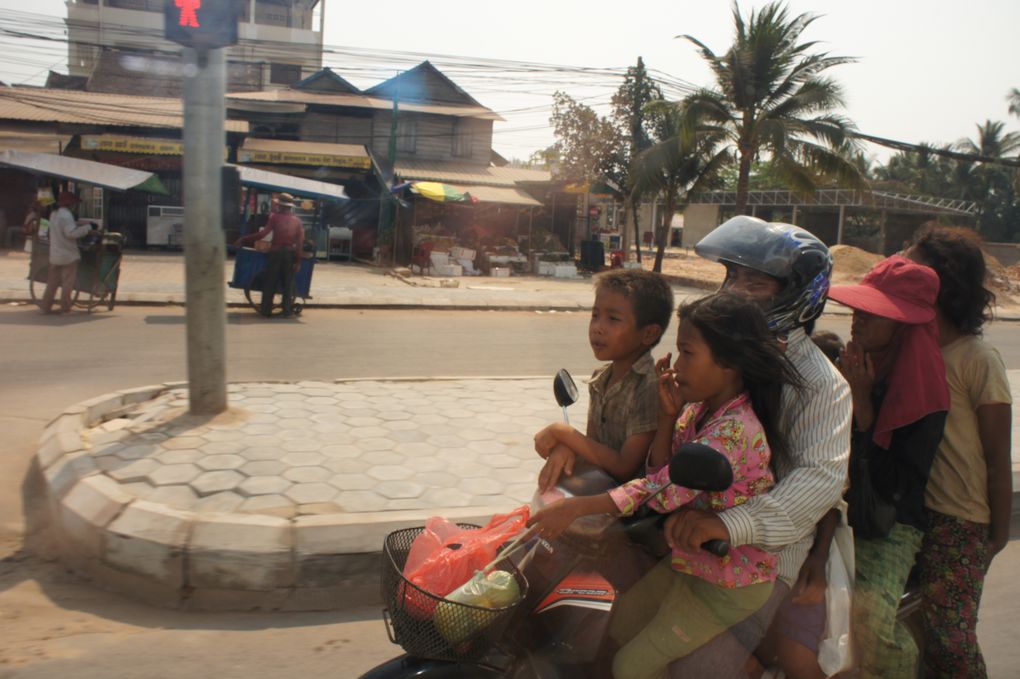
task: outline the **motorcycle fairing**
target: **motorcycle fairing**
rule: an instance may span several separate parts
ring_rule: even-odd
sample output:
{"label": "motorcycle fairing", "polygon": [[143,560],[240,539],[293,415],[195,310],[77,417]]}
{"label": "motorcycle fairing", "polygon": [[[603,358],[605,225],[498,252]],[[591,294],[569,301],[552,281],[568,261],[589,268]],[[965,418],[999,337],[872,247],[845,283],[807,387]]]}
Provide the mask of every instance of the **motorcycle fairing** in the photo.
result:
{"label": "motorcycle fairing", "polygon": [[597,610],[610,611],[616,596],[615,588],[599,573],[588,571],[574,571],[567,575],[559,584],[535,609],[535,613],[541,613],[562,606],[572,606]]}

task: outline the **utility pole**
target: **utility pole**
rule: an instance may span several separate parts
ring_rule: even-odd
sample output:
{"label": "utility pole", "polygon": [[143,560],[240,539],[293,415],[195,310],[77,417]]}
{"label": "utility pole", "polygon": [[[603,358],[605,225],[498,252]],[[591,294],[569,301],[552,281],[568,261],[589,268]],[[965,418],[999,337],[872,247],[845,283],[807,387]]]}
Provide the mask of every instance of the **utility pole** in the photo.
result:
{"label": "utility pole", "polygon": [[225,263],[225,236],[222,225],[222,170],[225,139],[225,62],[222,48],[237,41],[237,5],[231,2],[203,3],[196,0],[164,0],[165,38],[183,45],[183,98],[184,118],[183,143],[184,236],[189,408],[192,415],[215,415],[227,409],[225,358],[225,295],[223,275]]}
{"label": "utility pole", "polygon": [[[390,192],[390,186],[381,186],[379,218],[377,229],[380,241],[385,233],[391,233],[391,259],[390,264],[395,264],[396,248],[397,244],[394,221],[393,204],[396,202]],[[397,139],[399,104],[399,81],[395,85],[391,118],[390,134],[388,139],[387,160],[392,172],[396,173],[395,165],[397,150]],[[380,243],[380,264],[382,257],[382,248]]]}

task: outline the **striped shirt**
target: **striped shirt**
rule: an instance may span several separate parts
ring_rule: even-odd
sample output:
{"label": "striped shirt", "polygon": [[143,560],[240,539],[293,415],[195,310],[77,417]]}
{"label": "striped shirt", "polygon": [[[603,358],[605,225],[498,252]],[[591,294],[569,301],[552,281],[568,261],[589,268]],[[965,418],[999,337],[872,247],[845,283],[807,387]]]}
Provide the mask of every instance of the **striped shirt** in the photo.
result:
{"label": "striped shirt", "polygon": [[788,386],[783,388],[779,431],[785,432],[790,460],[775,460],[778,483],[767,493],[752,498],[745,504],[725,510],[719,515],[728,529],[732,546],[751,544],[779,553],[779,577],[792,587],[812,544],[815,525],[825,513],[839,502],[846,483],[851,434],[852,400],[849,387],[842,376],[802,329],[798,328],[789,334],[786,355],[799,372],[806,386],[800,393]]}

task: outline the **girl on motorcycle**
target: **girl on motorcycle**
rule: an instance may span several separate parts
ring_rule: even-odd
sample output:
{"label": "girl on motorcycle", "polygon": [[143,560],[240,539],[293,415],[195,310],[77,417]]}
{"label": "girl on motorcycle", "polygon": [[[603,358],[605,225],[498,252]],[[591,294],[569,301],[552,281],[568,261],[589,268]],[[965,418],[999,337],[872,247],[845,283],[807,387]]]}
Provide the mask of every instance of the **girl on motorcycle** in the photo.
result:
{"label": "girl on motorcycle", "polygon": [[[541,536],[554,539],[581,516],[609,512],[629,514],[646,502],[664,514],[686,505],[714,511],[741,504],[773,486],[772,462],[786,453],[784,439],[777,429],[780,394],[784,384],[800,386],[802,381],[770,332],[762,310],[752,301],[729,293],[719,293],[680,307],[676,362],[669,368],[670,355],[658,363],[660,421],[670,420],[672,426],[658,428],[648,459],[665,460],[684,442],[706,443],[727,456],[733,466],[734,484],[725,492],[702,492],[670,485],[666,466],[601,495],[575,497],[550,505],[533,516],[529,524],[538,526]],[[677,548],[620,599],[611,623],[610,636],[620,647],[613,660],[613,675],[618,679],[662,677],[671,661],[686,655],[760,608],[770,596],[777,572],[777,556],[752,545],[741,545],[722,558],[703,551],[693,553]]]}

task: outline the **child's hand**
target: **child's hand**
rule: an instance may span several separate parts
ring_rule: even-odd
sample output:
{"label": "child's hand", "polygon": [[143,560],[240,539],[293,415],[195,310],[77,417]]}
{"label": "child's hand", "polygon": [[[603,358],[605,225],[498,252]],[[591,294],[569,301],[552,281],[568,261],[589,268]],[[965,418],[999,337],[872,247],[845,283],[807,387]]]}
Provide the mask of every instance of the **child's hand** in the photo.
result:
{"label": "child's hand", "polygon": [[536,452],[543,458],[548,458],[556,446],[560,443],[560,439],[558,435],[558,430],[566,426],[565,423],[556,422],[547,426],[538,432],[534,438]]}
{"label": "child's hand", "polygon": [[851,340],[841,352],[839,367],[854,394],[858,394],[870,398],[875,378],[875,372],[872,360],[862,349],[859,344]]}
{"label": "child's hand", "polygon": [[656,372],[659,380],[658,389],[660,414],[675,419],[686,402],[681,395],[675,380],[675,372],[671,367],[671,352],[656,362]]}
{"label": "child's hand", "polygon": [[575,509],[577,498],[568,498],[548,506],[533,515],[526,524],[530,527],[537,526],[539,535],[543,538],[549,540],[555,539],[565,531],[580,515]]}
{"label": "child's hand", "polygon": [[552,489],[558,482],[563,473],[571,477],[576,459],[576,454],[565,446],[557,445],[548,457],[538,477],[538,487],[540,493],[544,493]]}
{"label": "child's hand", "polygon": [[824,602],[827,585],[826,570],[826,564],[824,560],[810,556],[803,563],[796,583],[794,584],[792,602],[801,605],[812,605]]}

